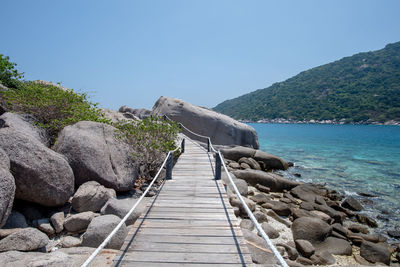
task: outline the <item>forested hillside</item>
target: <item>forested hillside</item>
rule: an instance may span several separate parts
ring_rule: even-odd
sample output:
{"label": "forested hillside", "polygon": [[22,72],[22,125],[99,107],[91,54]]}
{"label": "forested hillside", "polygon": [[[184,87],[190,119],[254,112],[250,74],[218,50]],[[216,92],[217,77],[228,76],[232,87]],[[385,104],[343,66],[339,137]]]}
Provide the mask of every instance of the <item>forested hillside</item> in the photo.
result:
{"label": "forested hillside", "polygon": [[400,121],[400,42],[389,44],[383,49],[371,52],[361,53],[324,65],[305,71],[283,82],[276,83],[267,88],[258,90],[231,100],[225,101],[216,106],[214,110],[228,115],[234,118],[255,121],[261,119],[272,119],[279,118],[297,120],[335,120],[346,119],[347,122],[374,121],[384,122],[390,120]]}

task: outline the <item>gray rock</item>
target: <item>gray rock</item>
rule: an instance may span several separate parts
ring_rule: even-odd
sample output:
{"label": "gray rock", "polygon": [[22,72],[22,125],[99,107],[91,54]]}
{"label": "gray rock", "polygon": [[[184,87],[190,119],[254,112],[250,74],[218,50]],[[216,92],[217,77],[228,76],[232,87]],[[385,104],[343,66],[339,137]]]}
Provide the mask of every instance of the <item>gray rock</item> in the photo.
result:
{"label": "gray rock", "polygon": [[[122,220],[118,216],[114,215],[105,215],[94,218],[90,224],[87,230],[82,237],[82,246],[95,247],[99,246],[118,224]],[[128,233],[128,231],[125,225],[121,227],[110,241],[106,247],[107,248],[116,249],[120,249],[123,244],[126,237]]]}
{"label": "gray rock", "polygon": [[63,212],[58,212],[54,214],[50,217],[50,220],[54,228],[56,233],[60,233],[64,228],[64,223],[65,219],[64,214]]}
{"label": "gray rock", "polygon": [[268,202],[262,205],[262,207],[271,209],[277,214],[281,216],[289,216],[291,213],[291,211],[288,205],[282,202],[278,201],[268,201]]}
{"label": "gray rock", "polygon": [[[293,247],[286,244],[279,243],[275,245],[284,247],[288,256],[289,260],[293,261],[297,259],[299,255],[297,250]],[[288,262],[286,262],[290,265],[288,266],[291,266]]]}
{"label": "gray rock", "polygon": [[[242,215],[247,215],[247,213],[245,209],[242,205],[241,201],[236,197],[234,197],[230,199],[230,204],[234,207],[238,207]],[[244,200],[246,204],[252,212],[255,211],[256,204],[251,200],[245,197],[243,197]]]}
{"label": "gray rock", "polygon": [[348,255],[348,256],[352,255],[352,249],[351,245],[348,241],[341,239],[333,237],[328,237],[325,241],[316,245],[316,249],[319,251],[326,251],[332,254],[337,255]]}
{"label": "gray rock", "polygon": [[48,148],[36,139],[31,136],[18,131],[10,127],[0,128],[0,145],[9,157],[11,164],[11,171],[15,179],[16,189],[15,198],[40,204],[44,206],[59,206],[64,204],[72,194],[74,189],[74,175],[67,161],[59,154]]}
{"label": "gray rock", "polygon": [[81,242],[81,240],[79,238],[71,236],[64,236],[61,240],[61,246],[64,248],[76,247],[80,246]]}
{"label": "gray rock", "polygon": [[240,166],[242,169],[251,169],[251,168],[248,164],[244,163],[241,163]]}
{"label": "gray rock", "polygon": [[24,202],[19,209],[20,212],[25,216],[26,220],[31,222],[37,220],[47,216],[45,216],[43,214],[43,207],[39,207],[37,204],[30,202]]}
{"label": "gray rock", "polygon": [[15,250],[22,251],[30,251],[39,249],[45,247],[49,241],[49,238],[45,234],[38,230],[34,228],[24,228],[19,231],[12,234],[1,240],[0,241],[0,252],[7,251]]}
{"label": "gray rock", "polygon": [[248,165],[251,169],[260,170],[261,170],[260,164],[255,160],[252,158],[248,158],[242,157],[244,158],[240,158],[238,162],[240,164],[244,163]]}
{"label": "gray rock", "polygon": [[351,196],[349,196],[341,203],[342,207],[347,208],[354,211],[361,211],[363,208],[363,206],[355,199]]}
{"label": "gray rock", "polygon": [[340,234],[341,235],[346,237],[347,235],[347,231],[342,225],[338,223],[334,223],[333,225],[332,223],[332,227],[333,231],[334,231]]}
{"label": "gray rock", "polygon": [[299,256],[296,261],[297,262],[304,265],[313,265],[312,259],[311,261],[310,259],[300,256]]}
{"label": "gray rock", "polygon": [[[241,179],[237,179],[234,174],[230,173],[232,179],[238,189],[240,194],[243,196],[247,196],[248,194],[248,185],[247,185],[246,181],[245,181]],[[229,190],[231,190],[231,192],[234,192],[233,186],[229,180],[225,171],[223,171],[221,175],[221,178],[223,182],[227,185],[228,185]]]}
{"label": "gray rock", "polygon": [[0,229],[0,240],[22,229],[20,228],[13,228],[9,229]]}
{"label": "gray rock", "polygon": [[116,138],[116,128],[109,125],[95,122],[82,121],[72,125],[68,126],[63,129],[58,137],[58,141],[54,147],[55,151],[59,152],[67,157],[69,163],[74,171],[75,177],[75,184],[78,186],[88,181],[95,180],[106,187],[115,189],[117,191],[126,191],[132,189],[135,179],[138,177],[139,169],[138,163],[133,161],[132,155],[134,153],[128,145]]}
{"label": "gray rock", "polygon": [[333,220],[330,216],[325,213],[321,211],[315,210],[309,212],[314,215],[316,217],[328,223],[328,224],[332,224],[331,223]]}
{"label": "gray rock", "polygon": [[375,227],[374,228],[378,227],[378,226],[377,222],[373,219],[365,215],[361,214],[356,214],[356,218],[359,223],[366,224],[371,227]]}
{"label": "gray rock", "polygon": [[314,265],[332,265],[336,263],[336,261],[332,254],[327,251],[319,252],[318,250],[317,252],[313,254],[310,258]]}
{"label": "gray rock", "polygon": [[261,226],[264,231],[268,236],[271,239],[275,239],[279,237],[279,232],[269,224],[267,222],[263,222],[261,225]]}
{"label": "gray rock", "polygon": [[314,202],[316,197],[319,196],[326,196],[327,194],[327,190],[322,188],[319,188],[313,185],[307,184],[302,184],[295,187],[291,190],[291,194],[295,197],[305,201],[312,202]]}
{"label": "gray rock", "polygon": [[314,246],[307,240],[300,239],[296,239],[298,240],[295,240],[296,247],[297,249],[304,257],[309,258],[314,254],[315,250]]}
{"label": "gray rock", "polygon": [[273,218],[279,222],[284,224],[288,227],[290,228],[291,227],[291,223],[287,221],[278,215],[272,210],[268,210],[267,212],[267,216],[268,215]]}
{"label": "gray rock", "polygon": [[314,205],[314,209],[322,212],[333,218],[333,220],[337,223],[342,223],[345,218],[346,218],[346,214],[342,212],[334,210],[334,209],[324,205],[320,205],[316,204]]}
{"label": "gray rock", "polygon": [[237,170],[232,172],[237,178],[245,180],[248,183],[254,186],[258,184],[264,186],[269,187],[271,191],[276,192],[281,192],[284,190],[289,190],[301,183],[294,181],[285,178],[276,174],[255,170],[247,169],[249,170]]}
{"label": "gray rock", "polygon": [[95,216],[95,213],[89,211],[87,212],[79,213],[66,218],[64,222],[64,227],[67,231],[75,233],[76,232],[81,232],[85,230],[88,226]]}
{"label": "gray rock", "polygon": [[267,263],[270,264],[278,264],[278,263],[274,255],[268,247],[264,239],[260,237],[256,234],[250,231],[243,229],[242,231],[252,258],[253,262],[259,264]]}
{"label": "gray rock", "polygon": [[244,219],[240,222],[240,226],[243,230],[244,229],[251,231],[255,228],[255,227],[253,223],[250,219]]}
{"label": "gray rock", "polygon": [[73,263],[71,258],[68,254],[58,251],[50,253],[32,252],[28,252],[11,251],[5,252],[0,254],[0,266],[9,267],[18,267],[22,266],[37,267],[69,267],[78,266]]}
{"label": "gray rock", "polygon": [[[227,116],[206,108],[195,106],[181,100],[162,96],[158,99],[153,108],[153,114],[160,116],[166,115],[173,120],[179,122],[192,131],[201,135],[209,136],[213,144],[220,145],[238,145],[247,146],[255,148],[259,148],[259,145],[256,131],[251,127],[246,124],[237,121]],[[204,138],[200,141],[204,142]]]}
{"label": "gray rock", "polygon": [[390,263],[391,251],[387,245],[383,244],[376,244],[371,242],[365,241],[364,240],[361,244],[360,250],[360,254],[362,257],[370,262],[374,263],[379,262],[389,265]]}
{"label": "gray rock", "polygon": [[257,150],[254,156],[255,160],[263,163],[263,169],[266,170],[274,170],[276,169],[281,170],[285,170],[289,167],[287,163],[282,159],[276,156],[272,155],[260,150]]}
{"label": "gray rock", "polygon": [[127,113],[137,117],[140,119],[143,119],[151,116],[152,115],[152,111],[147,109],[142,108],[138,109],[134,109],[126,106],[121,106],[119,110],[119,112],[126,114],[128,114]]}
{"label": "gray rock", "polygon": [[14,178],[9,170],[10,166],[10,162],[8,157],[4,151],[0,147],[0,228],[4,226],[11,212],[13,204],[15,193],[15,185]]}
{"label": "gray rock", "polygon": [[293,220],[294,220],[301,217],[313,217],[313,215],[310,211],[302,209],[292,208],[291,211],[292,217],[293,215]]}
{"label": "gray rock", "polygon": [[78,212],[91,211],[96,212],[100,210],[108,200],[112,198],[116,198],[116,194],[115,190],[110,188],[106,188],[95,181],[90,181],[81,185],[76,192],[73,197],[71,203],[74,210]]}
{"label": "gray rock", "polygon": [[271,190],[269,189],[271,188],[258,184],[257,183],[255,187],[260,191],[266,193],[270,193]]}
{"label": "gray rock", "polygon": [[256,219],[258,222],[259,223],[268,222],[268,218],[267,215],[266,216],[263,212],[259,211],[255,211],[253,214]]}
{"label": "gray rock", "polygon": [[28,227],[28,225],[24,216],[24,215],[16,211],[12,211],[6,222],[6,223],[3,228],[7,229],[18,228],[24,228]]}
{"label": "gray rock", "polygon": [[250,199],[254,201],[256,204],[261,205],[271,200],[270,199],[270,198],[265,195],[266,194],[260,193],[259,194],[255,194],[255,195],[250,197]]}
{"label": "gray rock", "polygon": [[362,225],[356,224],[352,224],[347,227],[347,228],[354,233],[359,233],[368,234],[369,232],[369,231],[368,227]]}
{"label": "gray rock", "polygon": [[[101,210],[101,214],[104,215],[110,214],[115,215],[122,219],[127,214],[137,201],[137,199],[116,199],[112,198],[107,202]],[[146,209],[146,202],[142,201],[136,208],[129,217],[125,223],[127,225],[135,224],[134,223]]]}
{"label": "gray rock", "polygon": [[19,114],[8,112],[0,116],[0,120],[2,121],[3,127],[9,128],[13,130],[13,131],[17,131],[30,136],[40,142],[46,146],[49,146],[50,142],[49,135],[45,129],[35,126],[36,121],[31,115],[25,114]]}
{"label": "gray rock", "polygon": [[236,162],[231,162],[227,165],[230,167],[234,169],[240,169],[240,165]]}
{"label": "gray rock", "polygon": [[49,236],[51,236],[55,234],[55,231],[53,227],[52,227],[48,218],[45,218],[37,220],[37,228],[48,235]]}
{"label": "gray rock", "polygon": [[223,155],[225,159],[232,160],[237,162],[242,158],[251,158],[255,155],[256,151],[257,150],[252,148],[240,146],[234,146],[236,147],[222,149],[220,150]]}
{"label": "gray rock", "polygon": [[123,113],[108,109],[101,109],[102,113],[103,113],[105,118],[111,120],[111,122],[116,123],[131,121],[139,120],[140,119],[132,114],[127,114]]}
{"label": "gray rock", "polygon": [[322,242],[330,235],[332,231],[332,227],[325,222],[317,218],[307,217],[300,217],[293,222],[292,227],[292,232],[294,240],[301,239],[308,240],[314,245]]}

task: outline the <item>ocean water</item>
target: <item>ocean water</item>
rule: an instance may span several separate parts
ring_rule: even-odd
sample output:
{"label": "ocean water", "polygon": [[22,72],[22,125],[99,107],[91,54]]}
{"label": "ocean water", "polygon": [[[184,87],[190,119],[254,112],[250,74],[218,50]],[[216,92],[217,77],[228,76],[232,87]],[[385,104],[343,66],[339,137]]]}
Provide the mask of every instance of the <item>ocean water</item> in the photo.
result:
{"label": "ocean water", "polygon": [[[362,213],[366,213],[376,219],[379,225],[378,232],[385,233],[387,229],[400,226],[400,126],[362,125],[336,125],[314,124],[273,124],[249,123],[257,131],[261,150],[279,156],[285,160],[294,162],[295,166],[281,173],[288,178],[308,182],[321,183],[346,195],[352,195],[361,201],[365,209]],[[365,192],[374,194],[378,197],[361,197],[356,192]],[[297,177],[293,174],[300,174],[302,177]]]}

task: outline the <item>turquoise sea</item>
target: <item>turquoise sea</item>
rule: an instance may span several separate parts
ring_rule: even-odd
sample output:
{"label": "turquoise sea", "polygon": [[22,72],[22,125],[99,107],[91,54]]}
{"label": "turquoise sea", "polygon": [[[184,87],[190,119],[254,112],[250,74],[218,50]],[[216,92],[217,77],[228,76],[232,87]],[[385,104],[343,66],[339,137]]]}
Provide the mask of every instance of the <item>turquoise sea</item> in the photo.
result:
{"label": "turquoise sea", "polygon": [[[366,213],[378,220],[382,234],[388,229],[396,226],[400,227],[400,126],[362,125],[337,125],[315,124],[273,124],[249,123],[258,133],[261,150],[279,156],[287,161],[294,162],[295,166],[282,173],[289,178],[307,182],[324,183],[329,187],[347,195],[352,195],[363,202],[365,209],[362,213]],[[356,192],[365,192],[373,194],[378,197],[361,197]],[[294,176],[299,173],[301,177]]]}

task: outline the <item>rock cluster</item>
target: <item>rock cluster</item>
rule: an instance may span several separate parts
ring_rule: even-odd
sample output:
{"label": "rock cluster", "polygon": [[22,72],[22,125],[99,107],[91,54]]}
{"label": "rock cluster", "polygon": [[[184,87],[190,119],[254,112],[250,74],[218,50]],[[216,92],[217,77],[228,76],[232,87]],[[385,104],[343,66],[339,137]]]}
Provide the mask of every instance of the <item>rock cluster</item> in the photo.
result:
{"label": "rock cluster", "polygon": [[[343,264],[343,259],[337,256],[347,257],[345,264],[360,264],[367,265],[373,263],[390,265],[398,262],[399,246],[389,246],[384,236],[373,233],[373,227],[376,227],[375,220],[362,213],[363,208],[359,201],[352,197],[343,198],[339,193],[320,185],[297,183],[274,173],[257,170],[257,165],[249,164],[244,168],[240,162],[246,162],[242,159],[254,159],[254,153],[251,149],[240,147],[231,151],[224,151],[225,160],[235,184],[240,184],[240,192],[258,222],[290,266]],[[261,264],[272,264],[276,261],[266,243],[258,239],[257,232],[237,197],[229,186],[229,181],[225,172],[221,177],[227,186],[227,192],[235,213],[238,217],[254,263]],[[244,185],[241,181],[247,181],[247,191]]]}

